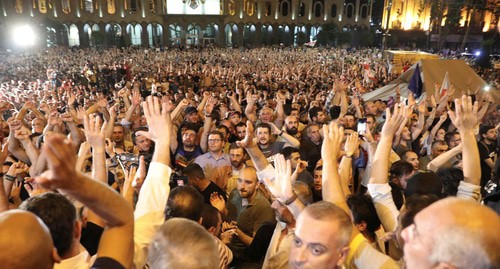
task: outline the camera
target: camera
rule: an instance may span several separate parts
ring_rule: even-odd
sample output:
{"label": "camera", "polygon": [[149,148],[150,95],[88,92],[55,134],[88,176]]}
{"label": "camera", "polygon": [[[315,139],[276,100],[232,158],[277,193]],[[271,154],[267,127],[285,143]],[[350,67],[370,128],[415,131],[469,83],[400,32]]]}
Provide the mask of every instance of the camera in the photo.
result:
{"label": "camera", "polygon": [[139,156],[135,154],[129,153],[123,153],[121,154],[117,154],[116,157],[120,162],[125,163],[134,163],[138,164],[139,162]]}

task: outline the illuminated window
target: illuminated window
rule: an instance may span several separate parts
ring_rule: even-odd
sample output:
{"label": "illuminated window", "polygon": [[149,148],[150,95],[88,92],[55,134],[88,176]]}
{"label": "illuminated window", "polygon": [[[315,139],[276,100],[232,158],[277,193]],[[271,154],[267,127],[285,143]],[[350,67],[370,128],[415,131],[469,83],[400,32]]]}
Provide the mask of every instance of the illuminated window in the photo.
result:
{"label": "illuminated window", "polygon": [[229,0],[228,3],[228,11],[229,15],[234,16],[236,12],[236,7],[235,0]]}
{"label": "illuminated window", "polygon": [[265,16],[270,16],[271,14],[271,3],[270,1],[266,1],[265,6]]}
{"label": "illuminated window", "polygon": [[247,14],[249,16],[253,16],[256,8],[256,4],[255,0],[244,0],[244,10]]}
{"label": "illuminated window", "polygon": [[21,14],[23,11],[23,5],[22,0],[14,0],[15,2],[14,1],[15,9],[16,13]]}
{"label": "illuminated window", "polygon": [[46,0],[38,0],[39,8],[40,13],[45,14],[47,11],[47,5]]}
{"label": "illuminated window", "polygon": [[74,24],[73,24],[69,27],[68,36],[68,45],[71,47],[80,45],[79,32],[79,31],[76,25]]}
{"label": "illuminated window", "polygon": [[108,14],[115,14],[116,10],[115,0],[107,0],[107,10]]}
{"label": "illuminated window", "polygon": [[71,13],[71,9],[70,2],[69,0],[62,0],[61,2],[61,6],[62,12],[66,14],[70,14]]}
{"label": "illuminated window", "polygon": [[155,0],[149,0],[149,7],[150,13],[155,14],[156,14],[156,4]]}
{"label": "illuminated window", "polygon": [[92,0],[85,0],[85,10],[90,13],[93,13],[94,9],[93,3]]}

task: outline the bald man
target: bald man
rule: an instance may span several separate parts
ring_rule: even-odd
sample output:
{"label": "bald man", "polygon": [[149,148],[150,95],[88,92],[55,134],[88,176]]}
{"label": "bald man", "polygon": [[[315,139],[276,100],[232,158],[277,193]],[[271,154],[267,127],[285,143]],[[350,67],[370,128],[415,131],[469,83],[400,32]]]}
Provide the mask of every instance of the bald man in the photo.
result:
{"label": "bald man", "polygon": [[415,216],[413,224],[402,230],[402,237],[405,241],[404,248],[404,259],[408,269],[417,268],[421,269],[432,268],[500,268],[500,216],[492,210],[476,202],[457,198],[448,198],[437,202],[423,210]]}
{"label": "bald man", "polygon": [[53,268],[54,263],[61,261],[54,246],[48,229],[40,219],[32,213],[20,210],[10,210],[0,214],[0,263],[2,268],[31,269],[38,269]]}

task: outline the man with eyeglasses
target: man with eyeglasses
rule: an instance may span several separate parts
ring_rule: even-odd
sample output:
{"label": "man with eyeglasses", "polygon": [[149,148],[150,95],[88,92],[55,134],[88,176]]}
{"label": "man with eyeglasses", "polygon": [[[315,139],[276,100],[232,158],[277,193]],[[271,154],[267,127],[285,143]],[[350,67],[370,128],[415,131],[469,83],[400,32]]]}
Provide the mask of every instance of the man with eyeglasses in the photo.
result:
{"label": "man with eyeglasses", "polygon": [[211,131],[208,136],[208,151],[204,154],[197,157],[195,161],[203,170],[205,174],[206,178],[212,181],[225,191],[227,183],[230,176],[232,170],[231,166],[230,157],[228,154],[224,153],[224,147],[225,141],[222,133],[218,131]]}

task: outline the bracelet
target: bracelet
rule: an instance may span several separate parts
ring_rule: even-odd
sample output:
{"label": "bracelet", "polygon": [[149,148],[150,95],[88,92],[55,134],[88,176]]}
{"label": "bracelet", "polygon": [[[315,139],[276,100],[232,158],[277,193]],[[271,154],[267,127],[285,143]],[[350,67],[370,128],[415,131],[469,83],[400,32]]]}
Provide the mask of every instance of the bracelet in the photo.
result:
{"label": "bracelet", "polygon": [[207,115],[204,116],[206,117],[211,117],[211,114]]}
{"label": "bracelet", "polygon": [[287,206],[288,205],[289,205],[295,201],[298,197],[297,194],[293,193],[292,197],[291,197],[285,201],[284,200],[283,205]]}
{"label": "bracelet", "polygon": [[16,177],[8,174],[6,174],[3,176],[4,180],[10,181],[12,182],[16,180]]}
{"label": "bracelet", "polygon": [[278,136],[282,136],[284,132],[283,129],[278,135]]}

